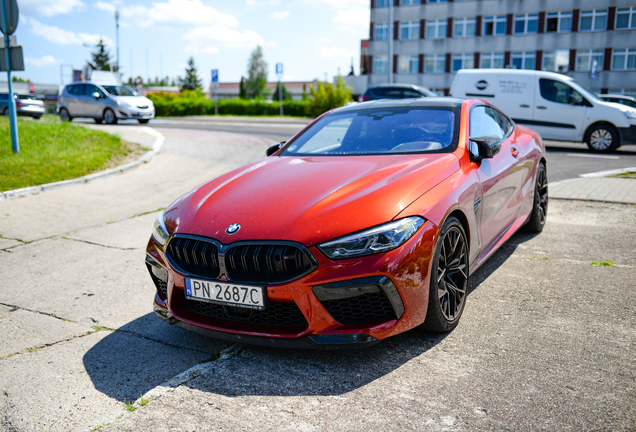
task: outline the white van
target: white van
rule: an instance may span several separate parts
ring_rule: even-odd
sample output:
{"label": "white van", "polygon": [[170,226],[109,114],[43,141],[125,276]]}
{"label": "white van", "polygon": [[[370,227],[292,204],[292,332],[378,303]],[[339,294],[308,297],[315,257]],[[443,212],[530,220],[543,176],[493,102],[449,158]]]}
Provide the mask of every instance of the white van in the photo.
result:
{"label": "white van", "polygon": [[503,69],[464,69],[458,71],[451,87],[450,94],[454,97],[476,97],[493,103],[519,124],[528,126],[540,133],[543,138],[548,139],[586,142],[590,149],[597,152],[608,152],[613,151],[623,144],[636,144],[636,109],[622,105],[603,101],[568,76],[551,72]]}

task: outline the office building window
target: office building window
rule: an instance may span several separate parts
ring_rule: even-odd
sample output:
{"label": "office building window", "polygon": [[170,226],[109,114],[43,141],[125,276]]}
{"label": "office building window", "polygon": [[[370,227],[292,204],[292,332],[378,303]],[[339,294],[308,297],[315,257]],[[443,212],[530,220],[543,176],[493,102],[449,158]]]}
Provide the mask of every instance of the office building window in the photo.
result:
{"label": "office building window", "polygon": [[615,29],[632,29],[636,28],[636,5],[631,7],[622,7],[617,8],[616,12],[616,16]]}
{"label": "office building window", "polygon": [[374,30],[375,34],[374,36],[374,40],[379,41],[388,40],[389,36],[389,27],[388,23],[375,23]]}
{"label": "office building window", "polygon": [[476,30],[476,18],[457,18],[454,22],[454,37],[468,37],[475,36]]}
{"label": "office building window", "polygon": [[466,53],[462,54],[452,54],[452,71],[455,72],[461,69],[470,69],[474,68],[474,54],[470,53]]}
{"label": "office building window", "polygon": [[538,14],[522,14],[514,16],[514,34],[530,34],[537,33],[538,29]]}
{"label": "office building window", "polygon": [[627,48],[623,49],[614,49],[612,53],[612,57],[611,70],[636,70],[636,48]]}
{"label": "office building window", "polygon": [[445,73],[446,67],[446,56],[443,54],[437,54],[433,55],[425,55],[425,73],[437,74],[441,74]]}
{"label": "office building window", "polygon": [[427,3],[446,3],[449,1],[447,0],[427,0]]}
{"label": "office building window", "polygon": [[448,23],[447,19],[438,19],[434,20],[426,20],[426,38],[432,39],[447,38],[447,27]]}
{"label": "office building window", "polygon": [[567,49],[562,50],[545,51],[543,54],[542,70],[550,71],[565,72],[568,70],[569,64],[569,55],[570,51]]}
{"label": "office building window", "polygon": [[377,8],[388,7],[389,5],[389,0],[375,0],[375,7]]}
{"label": "office building window", "polygon": [[387,74],[388,72],[388,60],[387,56],[374,56],[373,59],[373,73],[376,74]]}
{"label": "office building window", "polygon": [[575,71],[587,71],[591,70],[592,65],[595,59],[597,63],[597,70],[601,70],[603,68],[604,58],[604,49],[598,49],[594,50],[577,50],[576,55]]}
{"label": "office building window", "polygon": [[533,51],[529,51],[525,52],[512,52],[511,62],[513,66],[517,69],[522,69],[535,70],[535,61],[536,53]]}
{"label": "office building window", "polygon": [[398,73],[403,74],[417,74],[419,71],[419,55],[399,55],[398,58]]}
{"label": "office building window", "polygon": [[401,5],[403,6],[414,5],[418,5],[422,3],[422,1],[420,0],[402,0]]}
{"label": "office building window", "polygon": [[580,18],[580,22],[579,31],[603,31],[607,29],[607,21],[608,9],[593,9],[591,10],[585,10],[581,11]]}
{"label": "office building window", "polygon": [[420,21],[406,21],[404,22],[400,22],[399,29],[400,27],[400,39],[404,40],[413,39],[419,39],[420,29]]}
{"label": "office building window", "polygon": [[546,15],[546,24],[545,31],[549,33],[554,32],[570,32],[572,24],[572,12],[564,12],[548,12]]}
{"label": "office building window", "polygon": [[506,31],[506,15],[500,16],[485,16],[483,22],[483,29],[482,33],[484,36],[499,35],[505,35]]}
{"label": "office building window", "polygon": [[481,53],[480,68],[504,68],[504,52],[489,52],[487,53]]}

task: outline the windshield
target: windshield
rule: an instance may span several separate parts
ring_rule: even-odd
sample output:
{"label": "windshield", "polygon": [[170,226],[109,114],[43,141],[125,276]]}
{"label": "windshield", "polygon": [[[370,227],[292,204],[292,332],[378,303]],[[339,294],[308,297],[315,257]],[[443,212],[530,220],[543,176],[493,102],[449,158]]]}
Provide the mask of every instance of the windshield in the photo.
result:
{"label": "windshield", "polygon": [[579,83],[573,80],[569,82],[569,84],[581,93],[588,98],[598,102],[601,101],[593,92]]}
{"label": "windshield", "polygon": [[130,88],[123,86],[105,85],[101,86],[111,95],[120,96],[137,96],[138,94]]}
{"label": "windshield", "polygon": [[391,107],[348,111],[340,113],[336,112],[324,117],[296,139],[290,142],[282,156],[309,155],[345,155],[435,152],[448,151],[457,140],[458,129],[457,125],[459,109],[416,107]]}

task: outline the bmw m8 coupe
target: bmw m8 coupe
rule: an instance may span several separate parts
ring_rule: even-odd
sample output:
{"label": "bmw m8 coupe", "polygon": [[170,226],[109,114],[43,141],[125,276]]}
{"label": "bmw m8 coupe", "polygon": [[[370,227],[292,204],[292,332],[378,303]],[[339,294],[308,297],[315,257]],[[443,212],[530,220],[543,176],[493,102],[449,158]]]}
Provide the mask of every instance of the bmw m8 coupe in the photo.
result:
{"label": "bmw m8 coupe", "polygon": [[520,228],[539,233],[546,223],[548,195],[545,148],[538,133],[516,124],[494,106],[479,99],[433,98],[366,102],[324,113],[288,141],[268,148],[266,158],[220,176],[188,192],[165,209],[157,219],[147,247],[146,264],[156,288],[154,310],[165,322],[217,338],[251,344],[307,348],[340,348],[369,346],[389,337],[416,327],[446,333],[457,326],[467,301],[470,275]]}

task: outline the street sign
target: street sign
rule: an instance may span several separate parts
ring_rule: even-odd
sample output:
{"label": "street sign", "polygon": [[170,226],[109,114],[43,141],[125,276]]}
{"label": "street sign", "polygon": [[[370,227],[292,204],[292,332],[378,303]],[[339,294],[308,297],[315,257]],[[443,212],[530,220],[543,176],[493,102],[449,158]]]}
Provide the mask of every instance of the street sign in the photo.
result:
{"label": "street sign", "polygon": [[283,63],[277,63],[276,66],[276,74],[280,76],[281,75],[283,75]]}
{"label": "street sign", "polygon": [[0,50],[0,72],[15,71],[25,71],[22,46],[13,46],[9,48],[10,64],[11,68],[7,70],[5,49]]}
{"label": "street sign", "polygon": [[212,69],[211,72],[211,82],[218,82],[218,77],[219,79],[218,73],[218,69]]}
{"label": "street sign", "polygon": [[6,24],[9,29],[4,29],[4,24],[0,20],[0,30],[3,34],[12,35],[15,31],[17,27],[19,19],[19,12],[16,0],[3,0],[2,4],[4,7],[4,11],[6,19]]}
{"label": "street sign", "polygon": [[595,80],[597,75],[598,66],[598,62],[597,60],[593,60],[592,63],[591,71],[590,75],[592,80]]}

